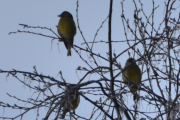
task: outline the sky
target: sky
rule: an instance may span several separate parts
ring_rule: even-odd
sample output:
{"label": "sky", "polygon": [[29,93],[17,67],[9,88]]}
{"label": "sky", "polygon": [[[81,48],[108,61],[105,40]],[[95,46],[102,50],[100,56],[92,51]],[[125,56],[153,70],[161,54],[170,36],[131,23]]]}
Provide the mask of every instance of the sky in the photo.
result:
{"label": "sky", "polygon": [[[79,66],[88,68],[86,64],[81,60],[76,52],[72,49],[72,56],[67,58],[67,51],[63,43],[56,40],[51,40],[50,38],[29,34],[24,33],[8,34],[10,32],[14,32],[18,30],[27,30],[35,32],[41,33],[52,36],[56,36],[50,32],[46,30],[29,29],[25,29],[18,24],[26,24],[32,26],[38,26],[50,28],[57,33],[56,27],[58,23],[59,19],[58,15],[65,11],[69,11],[73,16],[75,22],[77,26],[77,19],[76,14],[77,4],[75,0],[56,0],[52,1],[36,0],[27,1],[21,0],[11,1],[5,0],[0,2],[0,11],[1,19],[0,26],[1,30],[0,35],[0,56],[1,60],[0,65],[0,69],[5,70],[11,70],[13,69],[30,72],[33,72],[33,66],[36,66],[37,71],[42,74],[51,76],[57,79],[60,79],[59,72],[62,71],[64,77],[68,83],[77,83],[80,78],[86,73],[84,72],[75,71]],[[79,3],[78,13],[80,26],[81,29],[85,38],[88,42],[92,42],[97,31],[97,30],[105,19],[107,18],[109,10],[109,0],[92,0],[90,1],[80,0]],[[8,97],[6,93],[9,93],[18,97],[22,98],[26,98],[32,95],[33,92],[19,82],[15,79],[11,77],[7,77],[6,78],[7,74],[0,74],[0,78],[1,82],[0,87],[0,100],[12,103],[14,102],[13,99]],[[112,27],[112,40],[125,40],[125,39],[121,17],[122,10],[120,1],[118,0],[113,2]],[[89,116],[92,110],[93,105],[92,107],[88,102],[81,98],[81,103],[77,109],[76,113],[83,116]],[[132,1],[127,1],[124,5],[125,13],[126,17],[130,19],[131,25],[134,26],[132,20],[134,12],[134,6]],[[103,40],[104,41],[108,41],[108,21],[106,21],[96,37],[97,41]],[[94,51],[102,55],[107,58],[108,47],[107,44],[94,44]],[[125,43],[113,43],[113,52],[120,53],[128,47]],[[77,33],[74,39],[74,44],[79,46],[85,48],[83,39],[78,29],[77,28]],[[164,7],[160,6],[156,15],[156,19],[157,23],[163,19],[162,14],[163,16],[164,11]],[[151,12],[152,1],[146,1],[144,4],[144,9],[149,16]],[[128,53],[124,53],[118,60],[121,65],[124,66],[125,62],[128,57]],[[3,113],[0,107],[0,112],[1,116],[9,114],[9,110],[5,109]],[[100,65],[109,66],[109,63],[100,60]],[[87,81],[96,78],[96,76],[90,76],[84,80]],[[88,57],[87,53],[83,52],[82,54],[87,60],[91,61]],[[26,117],[33,115],[35,111],[34,111],[29,114],[28,113]],[[158,1],[157,4],[164,4]],[[14,112],[13,114],[18,114],[18,112]],[[136,60],[139,56],[135,56]],[[121,80],[121,77],[118,79]]]}

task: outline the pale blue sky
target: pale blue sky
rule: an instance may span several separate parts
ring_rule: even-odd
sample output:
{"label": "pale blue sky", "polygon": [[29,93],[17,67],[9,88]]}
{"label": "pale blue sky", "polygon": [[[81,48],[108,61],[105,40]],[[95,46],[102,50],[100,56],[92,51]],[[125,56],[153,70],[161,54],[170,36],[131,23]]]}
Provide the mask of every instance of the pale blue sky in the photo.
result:
{"label": "pale blue sky", "polygon": [[[24,29],[17,24],[27,24],[33,26],[41,26],[50,28],[57,33],[56,26],[58,24],[59,18],[56,16],[65,10],[71,12],[77,25],[76,15],[76,11],[77,5],[75,0],[56,0],[52,1],[36,0],[27,1],[21,0],[16,0],[12,1],[8,0],[0,0],[0,11],[1,19],[0,26],[1,30],[0,35],[0,56],[1,60],[0,65],[0,69],[7,70],[11,70],[13,69],[26,71],[33,72],[33,66],[36,66],[38,72],[45,75],[49,75],[57,79],[61,79],[57,72],[62,71],[64,78],[70,83],[77,83],[79,78],[80,78],[86,73],[82,72],[77,72],[76,69],[79,66],[83,67],[87,67],[82,61],[74,50],[72,50],[72,57],[67,57],[67,51],[64,46],[62,42],[58,44],[57,40],[51,41],[51,39],[40,36],[29,34],[21,33],[8,35],[9,32],[13,32],[18,30],[26,30],[43,33],[49,35],[54,35],[48,31],[44,30],[28,29]],[[109,0],[88,0],[90,1],[83,0],[79,0],[79,20],[81,29],[87,41],[92,41],[97,30],[101,24],[104,19],[108,16],[109,8]],[[31,96],[33,92],[26,88],[14,78],[8,77],[6,82],[6,75],[1,73],[0,77],[1,81],[0,88],[0,100],[13,103],[12,99],[9,98],[5,93],[9,93],[21,98],[27,98]],[[121,5],[119,0],[114,2],[113,6],[112,33],[112,40],[125,40],[122,23],[121,16]],[[88,102],[81,98],[81,102],[76,112],[76,113],[85,117],[90,115],[93,107],[89,105]],[[96,38],[97,41],[101,40],[108,41],[108,21],[106,21],[103,27]],[[134,26],[131,19],[134,13],[134,6],[132,1],[130,1],[125,3],[125,15],[130,18],[131,25]],[[107,44],[94,44],[94,49],[98,54],[98,52],[105,57],[107,57],[106,52],[108,52],[108,48]],[[113,49],[117,54],[121,52],[127,48],[126,43],[113,43]],[[77,28],[77,33],[74,39],[74,44],[84,48],[86,47],[80,44],[84,42]],[[149,0],[144,3],[144,8],[148,15],[150,15],[152,2]],[[163,1],[160,8],[155,17],[156,22],[161,20],[159,16],[164,14]],[[128,53],[124,53],[118,60],[123,67],[128,56]],[[102,60],[99,64],[103,66],[108,66],[110,65]],[[96,78],[96,76],[90,76],[84,81],[90,80]],[[82,54],[86,59],[87,57],[86,53],[82,52]],[[5,109],[4,114],[5,115],[10,112]],[[1,108],[0,107],[0,112],[1,116],[3,115]],[[31,112],[30,116],[36,113]],[[59,46],[60,51],[61,52],[57,51]],[[13,113],[16,115],[19,113]],[[43,115],[46,113],[44,111]],[[121,80],[121,77],[118,78]]]}

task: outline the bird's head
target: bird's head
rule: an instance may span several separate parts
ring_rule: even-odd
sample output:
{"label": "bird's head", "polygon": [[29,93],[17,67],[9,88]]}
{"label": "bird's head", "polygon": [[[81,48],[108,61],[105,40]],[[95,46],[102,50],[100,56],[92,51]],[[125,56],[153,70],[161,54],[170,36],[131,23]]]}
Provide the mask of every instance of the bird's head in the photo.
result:
{"label": "bird's head", "polygon": [[135,64],[137,64],[134,62],[136,62],[134,58],[130,58],[126,61],[126,65]]}
{"label": "bird's head", "polygon": [[59,15],[57,16],[61,18],[64,17],[72,17],[71,13],[67,12],[69,11],[65,11],[63,12]]}

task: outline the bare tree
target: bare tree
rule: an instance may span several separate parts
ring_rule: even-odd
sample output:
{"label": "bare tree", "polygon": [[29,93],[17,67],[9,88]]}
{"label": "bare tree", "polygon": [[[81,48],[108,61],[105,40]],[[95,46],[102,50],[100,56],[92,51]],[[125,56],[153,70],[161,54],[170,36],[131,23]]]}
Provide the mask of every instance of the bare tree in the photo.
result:
{"label": "bare tree", "polygon": [[[132,0],[135,9],[132,17],[133,19],[128,18],[125,13],[127,9],[123,5],[128,1],[122,0],[121,5],[122,9],[121,14],[125,40],[113,41],[111,37],[113,0],[110,0],[108,17],[104,20],[97,31],[95,37],[97,36],[99,31],[106,22],[108,25],[108,41],[98,41],[94,40],[90,42],[86,40],[80,27],[79,22],[78,10],[79,6],[79,1],[77,1],[77,8],[76,13],[77,23],[77,27],[80,32],[84,42],[82,47],[75,45],[73,47],[79,57],[88,67],[79,66],[76,70],[85,72],[84,76],[78,80],[80,81],[67,91],[66,87],[72,83],[66,83],[66,78],[64,78],[62,72],[59,73],[62,79],[56,79],[47,75],[39,74],[39,73],[34,66],[34,72],[19,71],[14,69],[6,71],[1,69],[0,73],[6,73],[7,77],[12,76],[34,92],[33,97],[29,96],[27,100],[21,99],[13,95],[8,94],[10,98],[15,99],[23,103],[28,104],[28,107],[15,104],[7,103],[4,101],[0,101],[0,107],[16,110],[21,110],[21,113],[14,117],[2,116],[0,118],[13,120],[25,116],[29,111],[36,110],[36,118],[38,119],[40,110],[46,108],[47,112],[44,116],[44,120],[48,120],[51,115],[55,120],[60,119],[63,104],[62,99],[66,99],[71,91],[76,91],[83,98],[94,106],[90,117],[83,117],[79,114],[70,112],[70,119],[116,119],[120,120],[124,119],[133,120],[139,119],[170,120],[180,119],[180,92],[179,88],[180,84],[179,82],[180,66],[180,51],[179,47],[180,43],[180,36],[178,32],[180,28],[180,16],[174,16],[173,13],[178,10],[179,10],[180,2],[176,0],[165,0],[163,5],[155,5],[156,1],[152,0],[152,6],[151,13],[147,14],[143,7],[144,2],[141,0]],[[131,94],[129,90],[122,80],[119,78],[124,70],[118,60],[124,53],[128,53],[129,57],[136,57],[138,64],[141,68],[143,78],[140,89],[141,93],[139,102],[135,102],[129,106],[127,100]],[[19,30],[15,32],[10,32],[10,34],[23,33],[33,34],[48,38],[52,40],[57,40],[61,43],[62,41],[60,37],[53,31],[49,28],[43,27],[36,27],[23,24],[19,24],[28,30],[28,28],[39,29],[44,29],[52,32],[54,36],[47,35],[30,31],[23,31]],[[99,45],[104,44],[108,44],[107,52],[105,57],[98,51],[93,51],[93,45]],[[128,48],[119,52],[113,52],[112,45],[115,43],[120,43],[128,45]],[[162,20],[158,24],[157,21],[156,12],[160,6],[164,6],[164,12]],[[90,75],[96,76],[95,80],[83,81]],[[93,95],[98,99],[94,101],[89,97],[86,96],[89,94]],[[107,65],[101,65],[99,61],[105,61]],[[144,110],[140,109],[141,105],[146,105]],[[86,53],[88,58],[84,57],[82,53]],[[92,62],[91,63],[87,62],[89,58]],[[150,106],[153,109],[145,109]]]}

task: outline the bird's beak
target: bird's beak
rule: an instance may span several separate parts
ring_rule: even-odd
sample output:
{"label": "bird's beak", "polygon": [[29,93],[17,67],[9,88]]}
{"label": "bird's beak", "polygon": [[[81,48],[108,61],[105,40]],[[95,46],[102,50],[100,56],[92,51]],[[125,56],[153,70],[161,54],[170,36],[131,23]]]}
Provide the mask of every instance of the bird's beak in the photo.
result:
{"label": "bird's beak", "polygon": [[140,58],[135,61],[141,61],[143,59]]}
{"label": "bird's beak", "polygon": [[57,16],[60,17],[61,17],[61,13],[60,15]]}

